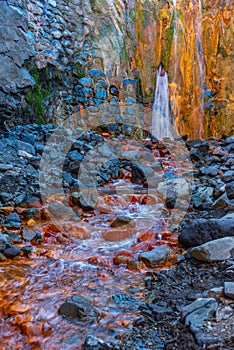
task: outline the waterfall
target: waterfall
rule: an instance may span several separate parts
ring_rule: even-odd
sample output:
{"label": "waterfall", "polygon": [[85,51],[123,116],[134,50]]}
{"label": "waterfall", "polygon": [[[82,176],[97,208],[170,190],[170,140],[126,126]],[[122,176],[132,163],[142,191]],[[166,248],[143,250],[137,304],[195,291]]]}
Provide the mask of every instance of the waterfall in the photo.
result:
{"label": "waterfall", "polygon": [[152,121],[152,133],[156,138],[161,139],[164,137],[172,137],[171,128],[171,119],[169,99],[168,76],[162,63],[161,63],[157,70],[157,75],[156,84],[155,97],[153,106]]}

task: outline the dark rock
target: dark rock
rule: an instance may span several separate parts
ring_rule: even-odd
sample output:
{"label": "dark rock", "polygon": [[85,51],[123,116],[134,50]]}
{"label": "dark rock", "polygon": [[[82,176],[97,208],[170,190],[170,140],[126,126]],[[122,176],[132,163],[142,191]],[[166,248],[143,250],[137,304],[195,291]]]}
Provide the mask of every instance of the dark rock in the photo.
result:
{"label": "dark rock", "polygon": [[5,171],[13,169],[13,165],[12,164],[8,164],[2,163],[0,165],[0,171]]}
{"label": "dark rock", "polygon": [[119,227],[121,226],[130,224],[132,220],[130,217],[124,216],[120,216],[112,222],[110,226],[113,227]]}
{"label": "dark rock", "polygon": [[94,209],[93,208],[90,204],[85,201],[82,195],[77,198],[77,202],[78,206],[82,208],[82,209],[86,211],[90,211]]}
{"label": "dark rock", "polygon": [[8,235],[0,233],[0,250],[1,252],[5,250],[7,248],[12,246],[12,243],[10,237]]}
{"label": "dark rock", "polygon": [[194,247],[202,244],[206,242],[225,237],[230,236],[234,236],[234,213],[225,216],[220,219],[199,219],[195,220],[192,224],[188,225],[184,228],[182,230],[178,238],[181,245],[187,247]]}
{"label": "dark rock", "polygon": [[226,185],[226,189],[225,187],[227,195],[229,199],[234,199],[234,181],[231,182],[227,184]]}
{"label": "dark rock", "polygon": [[5,256],[9,258],[13,258],[19,255],[21,250],[19,247],[13,246],[12,247],[6,248],[3,253],[4,253]]}
{"label": "dark rock", "polygon": [[75,149],[74,151],[70,151],[67,155],[71,161],[79,161],[79,162],[83,160],[84,156],[77,151]]}
{"label": "dark rock", "polygon": [[225,189],[226,185],[223,183],[216,185],[214,191],[213,195],[214,199],[218,199],[219,197],[225,193]]}
{"label": "dark rock", "polygon": [[134,164],[132,167],[132,175],[131,179],[132,183],[141,184],[146,182],[146,177],[142,169],[136,165]]}
{"label": "dark rock", "polygon": [[224,182],[229,182],[234,180],[234,171],[230,170],[229,170],[225,172],[224,171],[222,178]]}
{"label": "dark rock", "polygon": [[202,143],[201,139],[196,139],[192,140],[186,141],[186,143],[185,143],[188,148],[191,148],[197,145],[200,145]]}
{"label": "dark rock", "polygon": [[165,201],[165,204],[168,209],[174,209],[174,208],[176,204],[177,197],[169,197],[171,198],[167,198]]}
{"label": "dark rock", "polygon": [[144,252],[140,254],[139,253],[138,260],[143,262],[147,267],[154,267],[161,263],[162,263],[168,259],[171,253],[169,246],[168,246],[164,244],[164,245],[157,246],[157,247],[150,251]]}
{"label": "dark rock", "polygon": [[207,153],[209,151],[210,145],[209,147],[209,143],[208,141],[204,141],[200,143],[194,145],[194,148],[196,148],[200,150],[200,151],[203,155]]}
{"label": "dark rock", "polygon": [[7,234],[10,238],[13,243],[17,243],[21,241],[20,237],[19,236],[19,235],[14,232],[8,232]]}
{"label": "dark rock", "polygon": [[198,148],[193,149],[192,151],[190,151],[189,155],[190,153],[190,158],[192,162],[202,161],[203,159],[203,158],[202,154]]}
{"label": "dark rock", "polygon": [[0,194],[0,200],[3,204],[7,204],[11,202],[14,198],[13,194],[4,192],[3,192],[1,193]]}
{"label": "dark rock", "polygon": [[21,250],[24,254],[25,255],[27,256],[31,254],[33,249],[32,246],[23,246],[21,249]]}
{"label": "dark rock", "polygon": [[21,220],[19,216],[16,212],[12,212],[14,213],[10,213],[4,221],[4,223],[5,227],[10,228],[20,228],[21,224]]}
{"label": "dark rock", "polygon": [[194,207],[197,209],[206,209],[213,205],[213,193],[214,189],[211,187],[205,186],[201,186],[196,189],[196,191],[192,194],[192,198],[194,205]]}
{"label": "dark rock", "polygon": [[61,306],[58,313],[70,319],[87,322],[85,321],[93,322],[97,321],[98,317],[98,313],[95,309],[91,304],[89,300],[84,297],[79,295],[75,295],[65,301]]}

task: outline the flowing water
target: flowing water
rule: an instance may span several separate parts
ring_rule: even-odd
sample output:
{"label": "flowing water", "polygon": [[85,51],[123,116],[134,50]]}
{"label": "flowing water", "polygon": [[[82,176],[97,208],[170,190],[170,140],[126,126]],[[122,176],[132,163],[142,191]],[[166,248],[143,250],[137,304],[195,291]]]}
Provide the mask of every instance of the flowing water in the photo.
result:
{"label": "flowing water", "polygon": [[[86,212],[79,209],[73,220],[69,219],[62,221],[58,218],[52,222],[48,219],[38,220],[33,227],[42,231],[43,239],[42,244],[33,244],[33,252],[31,256],[1,262],[0,269],[1,278],[0,283],[0,330],[1,334],[0,349],[4,350],[21,349],[45,349],[51,350],[80,349],[87,334],[99,336],[106,341],[111,341],[122,333],[130,332],[133,319],[137,318],[139,305],[144,299],[144,277],[148,269],[137,260],[139,252],[151,249],[159,244],[167,243],[177,251],[177,238],[168,230],[163,209],[164,205],[163,196],[148,195],[144,186],[133,184],[130,180],[130,174],[126,171],[118,178],[100,189],[99,205],[94,211]],[[59,309],[62,303],[73,295],[81,295],[87,297],[100,313],[100,320],[94,324],[70,321],[58,314]],[[178,173],[171,158],[167,156],[165,150],[152,149],[156,161],[160,160],[162,168],[159,174],[156,170],[153,176],[161,178],[163,172]],[[121,215],[127,215],[133,222],[126,227],[114,228],[110,232],[110,224]],[[117,259],[119,253],[128,258],[127,265],[118,265]],[[153,217],[155,210],[162,214],[157,218]],[[54,195],[48,202],[60,199]],[[126,194],[121,197],[121,188]],[[27,245],[27,242],[23,242],[18,246]],[[20,209],[22,214],[28,209]],[[119,194],[114,194],[117,187]],[[45,202],[43,210],[48,206]],[[164,267],[173,263],[173,258],[170,263]]]}
{"label": "flowing water", "polygon": [[161,139],[164,137],[172,137],[171,124],[170,102],[169,97],[168,76],[166,71],[162,64],[160,64],[157,70],[156,85],[152,116],[152,133],[156,138]]}

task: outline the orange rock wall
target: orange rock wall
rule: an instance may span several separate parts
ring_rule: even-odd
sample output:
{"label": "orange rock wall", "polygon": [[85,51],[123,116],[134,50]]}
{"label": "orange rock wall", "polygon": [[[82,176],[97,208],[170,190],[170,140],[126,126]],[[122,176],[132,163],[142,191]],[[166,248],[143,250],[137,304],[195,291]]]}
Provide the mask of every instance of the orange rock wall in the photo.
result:
{"label": "orange rock wall", "polygon": [[233,77],[234,65],[234,2],[230,0],[200,0],[177,0],[171,1],[136,0],[129,2],[129,23],[126,42],[128,55],[130,58],[132,71],[140,71],[142,93],[145,99],[152,97],[155,86],[156,69],[161,60],[168,71],[170,84],[171,107],[173,111],[176,127],[180,133],[187,133],[191,138],[227,135],[234,134],[234,81]]}

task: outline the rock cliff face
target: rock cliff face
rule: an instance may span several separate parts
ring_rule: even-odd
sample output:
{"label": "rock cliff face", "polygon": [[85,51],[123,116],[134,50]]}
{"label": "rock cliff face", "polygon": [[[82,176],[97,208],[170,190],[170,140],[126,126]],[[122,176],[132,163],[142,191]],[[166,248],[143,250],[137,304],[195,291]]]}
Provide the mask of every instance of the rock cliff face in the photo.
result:
{"label": "rock cliff face", "polygon": [[[1,91],[9,100],[1,98],[3,109],[2,118],[11,113],[16,102],[20,101],[16,89],[22,90],[34,82],[23,68],[24,63],[31,55],[30,46],[32,42],[36,54],[27,67],[35,81],[34,87],[28,90],[23,102],[22,116],[41,117],[41,120],[56,120],[80,110],[81,106],[92,106],[96,108],[106,101],[116,103],[120,101],[137,102],[151,105],[153,101],[157,67],[162,61],[168,72],[171,106],[174,115],[175,125],[180,133],[187,133],[191,137],[219,136],[234,133],[234,104],[232,71],[234,64],[234,3],[230,0],[158,0],[115,0],[44,0],[22,1],[11,0],[0,2],[0,7],[7,6],[8,11],[17,11],[14,21],[14,29],[7,30],[9,37],[4,38],[5,32],[1,34],[4,43],[2,55],[8,50],[7,58],[14,66],[9,75],[6,66],[1,66],[0,74],[6,76],[9,82],[0,85]],[[15,34],[20,32],[23,55],[16,64],[12,46]],[[27,32],[27,21],[20,8],[27,12],[29,31]],[[18,6],[18,10],[12,8],[8,5]]]}
{"label": "rock cliff face", "polygon": [[34,81],[24,66],[25,61],[30,59],[34,54],[34,50],[29,41],[27,17],[26,13],[18,8],[10,7],[7,1],[0,1],[0,16],[1,20],[0,31],[0,122],[2,123],[12,116],[18,104],[20,104],[23,91],[28,87],[34,84]]}
{"label": "rock cliff face", "polygon": [[234,65],[234,2],[229,0],[198,0],[194,1],[188,0],[158,1],[149,1],[135,1],[132,5],[132,18],[135,18],[135,25],[132,21],[131,34],[133,38],[131,42],[131,48],[133,53],[132,68],[141,71],[141,79],[143,95],[147,97],[151,96],[155,81],[155,68],[162,60],[168,71],[170,82],[170,93],[177,129],[183,133],[187,133],[192,137],[217,136],[234,132],[234,122],[233,113],[234,109],[233,88],[232,70]]}

